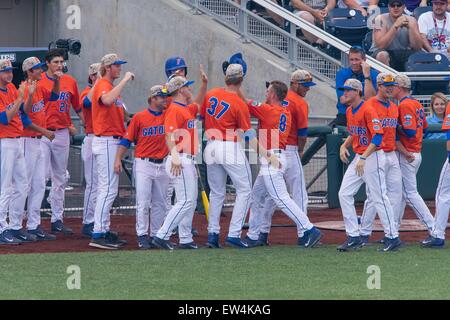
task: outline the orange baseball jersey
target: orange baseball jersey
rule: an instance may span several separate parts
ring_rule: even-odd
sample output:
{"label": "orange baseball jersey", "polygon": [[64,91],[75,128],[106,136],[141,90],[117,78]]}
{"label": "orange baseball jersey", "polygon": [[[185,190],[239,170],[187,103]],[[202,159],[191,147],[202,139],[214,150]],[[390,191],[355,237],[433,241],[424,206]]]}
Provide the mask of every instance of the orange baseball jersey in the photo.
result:
{"label": "orange baseball jersey", "polygon": [[445,131],[446,131],[450,130],[450,103],[449,103],[446,108],[446,111],[445,116],[443,120],[442,130]]}
{"label": "orange baseball jersey", "polygon": [[[4,124],[2,120],[0,123],[0,138],[14,138],[22,136],[23,130],[23,125],[19,115],[20,110],[9,122],[8,124]],[[9,110],[13,107],[14,103],[18,96],[18,92],[14,85],[10,83],[4,89],[0,87],[0,113],[3,113]]]}
{"label": "orange baseball jersey", "polygon": [[398,108],[395,104],[389,101],[385,103],[386,102],[380,101],[377,97],[373,97],[369,99],[364,103],[373,107],[378,115],[378,120],[381,122],[381,126],[383,130],[383,136],[381,148],[383,150],[386,152],[390,152],[396,150],[396,132],[398,120],[398,114],[399,116]]}
{"label": "orange baseball jersey", "polygon": [[260,142],[267,150],[274,149],[285,149],[288,137],[291,127],[291,117],[290,113],[286,107],[279,105],[274,105],[264,104],[254,101],[250,101],[248,105],[251,115],[259,119],[259,124],[258,137]]}
{"label": "orange baseball jersey", "polygon": [[92,118],[92,102],[87,99],[87,95],[88,95],[92,87],[92,86],[88,85],[82,92],[80,96],[80,107],[82,110],[85,120],[85,132],[86,134],[90,134],[94,133],[93,129]]}
{"label": "orange baseball jersey", "polygon": [[174,101],[166,110],[164,125],[166,133],[174,133],[175,135],[177,150],[180,153],[184,153],[194,155],[196,155],[198,148],[198,135],[196,123],[196,118],[198,111],[198,105],[195,103],[187,105]]}
{"label": "orange baseball jersey", "polygon": [[[28,115],[30,119],[34,124],[43,128],[46,128],[46,124],[45,103],[49,101],[55,101],[56,97],[53,96],[50,91],[43,87],[38,85],[33,95],[32,100],[32,104],[31,109]],[[33,137],[42,136],[42,134],[37,132],[30,129],[24,128],[23,133],[23,137]],[[29,93],[29,85],[27,82],[24,95],[24,102],[28,101]]]}
{"label": "orange baseball jersey", "polygon": [[377,134],[383,134],[383,130],[377,113],[371,104],[368,104],[363,101],[359,106],[354,109],[351,107],[347,108],[346,118],[347,116],[347,128],[349,133],[353,138],[352,147],[354,152],[360,155],[364,153],[371,142],[373,137]]}
{"label": "orange baseball jersey", "polygon": [[291,115],[291,128],[287,140],[287,145],[298,145],[298,137],[304,135],[305,137],[307,133],[308,123],[309,106],[307,102],[300,96],[291,90],[289,90],[286,98],[284,102],[283,102],[289,111]]}
{"label": "orange baseball jersey", "polygon": [[205,120],[206,135],[208,139],[213,139],[229,141],[238,141],[238,136],[236,131],[240,129],[245,132],[251,129],[250,114],[245,102],[235,93],[227,91],[223,88],[217,88],[208,92],[205,97],[201,110],[201,115]]}
{"label": "orange baseball jersey", "polygon": [[399,111],[399,123],[403,129],[408,130],[413,130],[417,133],[412,137],[408,137],[403,130],[398,130],[398,136],[400,141],[407,151],[416,153],[421,152],[423,136],[423,132],[428,126],[425,115],[424,109],[421,103],[415,99],[409,96],[408,96],[401,99],[398,107]]}
{"label": "orange baseball jersey", "polygon": [[92,97],[92,121],[94,134],[98,136],[124,136],[125,132],[124,119],[124,110],[123,103],[120,97],[116,99],[112,105],[108,106],[104,105],[101,101],[101,97],[113,89],[113,84],[106,79],[102,78],[96,83]]}
{"label": "orange baseball jersey", "polygon": [[[45,105],[46,121],[47,128],[52,129],[64,129],[70,127],[72,123],[70,116],[70,104],[76,112],[81,112],[79,101],[79,94],[76,80],[70,76],[65,74],[60,79],[60,91],[58,99],[55,101],[47,101]],[[47,73],[44,73],[42,79],[38,82],[38,86],[42,86],[47,92],[51,92],[54,84],[54,78],[49,77]]]}
{"label": "orange baseball jersey", "polygon": [[135,158],[148,158],[163,159],[168,155],[169,151],[165,139],[165,129],[164,125],[165,117],[165,112],[157,112],[147,109],[134,115],[127,129],[127,133],[123,138],[135,143]]}

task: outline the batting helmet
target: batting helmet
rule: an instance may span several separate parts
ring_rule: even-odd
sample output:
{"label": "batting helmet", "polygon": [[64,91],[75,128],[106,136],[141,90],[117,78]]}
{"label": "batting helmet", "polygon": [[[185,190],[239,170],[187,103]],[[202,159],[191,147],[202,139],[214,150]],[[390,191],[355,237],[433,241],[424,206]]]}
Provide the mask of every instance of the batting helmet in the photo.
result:
{"label": "batting helmet", "polygon": [[247,70],[247,65],[243,58],[242,53],[236,53],[230,57],[229,61],[225,61],[222,65],[223,71],[225,75],[227,69],[230,64],[238,64],[242,65],[243,70],[243,74],[245,77]]}
{"label": "batting helmet", "polygon": [[173,57],[168,59],[165,64],[165,71],[168,78],[177,70],[185,68],[185,75],[187,75],[188,69],[185,61],[183,58],[176,56],[178,57]]}

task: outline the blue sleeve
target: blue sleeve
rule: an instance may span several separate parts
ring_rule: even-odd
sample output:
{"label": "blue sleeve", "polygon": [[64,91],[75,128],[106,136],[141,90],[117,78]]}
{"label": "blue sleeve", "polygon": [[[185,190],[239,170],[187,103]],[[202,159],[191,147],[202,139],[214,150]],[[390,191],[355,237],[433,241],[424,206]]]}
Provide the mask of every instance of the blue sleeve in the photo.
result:
{"label": "blue sleeve", "polygon": [[298,136],[301,137],[307,137],[308,133],[308,128],[304,128],[302,129],[298,129]]}
{"label": "blue sleeve", "polygon": [[376,79],[379,73],[377,70],[371,69],[371,72],[372,84],[376,92],[378,92],[377,84]]}
{"label": "blue sleeve", "polygon": [[340,103],[340,98],[343,94],[344,92],[340,90],[338,90],[338,88],[343,86],[347,77],[346,72],[345,74],[345,69],[341,69],[336,75],[336,87],[337,103],[336,107],[337,107],[339,113],[342,113],[343,110],[345,114],[346,107]]}
{"label": "blue sleeve", "polygon": [[26,128],[32,124],[32,121],[31,120],[26,113],[22,112],[21,111],[20,116],[21,120],[24,128]]}
{"label": "blue sleeve", "polygon": [[450,131],[449,129],[446,133],[447,139],[449,142],[450,140]]}
{"label": "blue sleeve", "polygon": [[410,138],[414,137],[416,135],[417,131],[412,129],[403,129],[402,127],[402,131]]}
{"label": "blue sleeve", "polygon": [[123,146],[127,148],[130,148],[131,146],[131,141],[127,139],[122,138],[119,144],[119,145]]}
{"label": "blue sleeve", "polygon": [[51,92],[51,95],[49,101],[52,101],[53,102],[58,100],[59,99],[59,95],[53,92]]}
{"label": "blue sleeve", "polygon": [[400,141],[400,138],[396,130],[396,137],[395,141]]}
{"label": "blue sleeve", "polygon": [[246,141],[250,141],[256,138],[257,134],[256,135],[256,130],[252,128],[253,129],[248,130],[244,133],[243,137],[245,140]]}
{"label": "blue sleeve", "polygon": [[4,125],[8,125],[9,122],[8,121],[7,115],[6,111],[2,112],[0,114],[0,123]]}
{"label": "blue sleeve", "polygon": [[380,134],[376,134],[372,139],[371,143],[372,143],[378,147],[381,145],[382,141],[382,135]]}
{"label": "blue sleeve", "polygon": [[86,96],[83,100],[83,106],[88,109],[90,109],[92,105],[92,104],[88,97]]}

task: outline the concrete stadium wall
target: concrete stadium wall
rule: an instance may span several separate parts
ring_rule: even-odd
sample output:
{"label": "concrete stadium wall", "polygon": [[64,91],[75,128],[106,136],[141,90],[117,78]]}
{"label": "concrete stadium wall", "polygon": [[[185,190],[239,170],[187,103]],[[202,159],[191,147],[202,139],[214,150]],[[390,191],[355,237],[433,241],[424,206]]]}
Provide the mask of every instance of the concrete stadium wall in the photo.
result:
{"label": "concrete stadium wall", "polygon": [[[140,110],[145,106],[148,89],[152,85],[165,82],[163,63],[169,56],[180,55],[186,58],[189,66],[189,78],[198,80],[198,65],[202,62],[210,78],[210,87],[223,85],[222,62],[235,52],[242,51],[249,65],[249,70],[244,89],[248,96],[259,99],[264,98],[266,80],[289,80],[290,69],[287,63],[253,44],[242,44],[238,35],[204,15],[192,15],[187,6],[176,0],[47,0],[45,7],[46,22],[43,33],[48,36],[48,41],[70,37],[80,39],[82,43],[81,57],[71,56],[69,65],[70,73],[78,79],[80,88],[86,85],[88,64],[98,61],[106,53],[117,52],[129,62],[123,70],[135,72],[136,80],[125,89],[123,96],[125,103],[132,112]],[[335,105],[336,101],[334,90],[325,83],[319,81],[318,85],[309,93],[307,98],[311,104],[311,115],[335,115],[336,111]],[[74,4],[81,7],[81,30],[69,30],[66,26],[66,21],[69,16],[66,12],[67,7]]]}

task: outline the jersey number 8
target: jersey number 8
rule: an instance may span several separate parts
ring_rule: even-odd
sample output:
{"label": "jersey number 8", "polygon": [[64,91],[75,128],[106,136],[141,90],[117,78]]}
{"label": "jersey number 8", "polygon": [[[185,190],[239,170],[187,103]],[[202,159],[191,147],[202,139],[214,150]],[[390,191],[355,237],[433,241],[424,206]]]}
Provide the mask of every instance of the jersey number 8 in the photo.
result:
{"label": "jersey number 8", "polygon": [[279,128],[280,132],[285,132],[287,124],[287,118],[285,114],[282,114],[280,118]]}
{"label": "jersey number 8", "polygon": [[[211,97],[209,100],[210,108],[207,109],[207,113],[211,116],[214,117],[214,115],[216,119],[219,119],[229,110],[230,106],[231,105],[224,101],[220,101],[215,97]],[[216,114],[217,108],[219,105],[224,108],[220,111],[220,112]]]}

